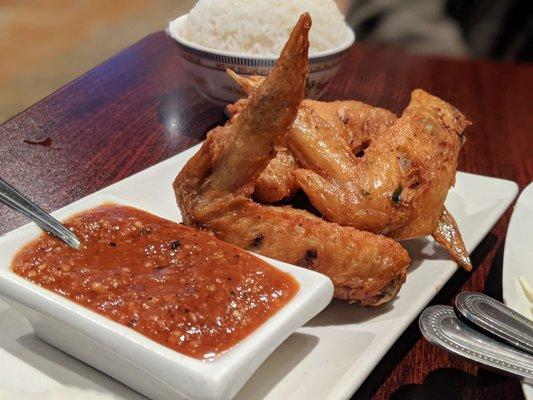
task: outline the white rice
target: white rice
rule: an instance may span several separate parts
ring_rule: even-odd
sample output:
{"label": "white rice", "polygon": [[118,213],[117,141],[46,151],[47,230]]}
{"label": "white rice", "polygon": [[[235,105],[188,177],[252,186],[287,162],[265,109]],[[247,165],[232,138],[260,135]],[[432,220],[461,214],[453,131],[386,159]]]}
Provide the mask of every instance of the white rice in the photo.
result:
{"label": "white rice", "polygon": [[[313,22],[310,34],[311,54],[333,49],[345,43],[349,36],[349,29],[342,15],[333,0],[199,0],[188,16],[180,32],[172,32],[188,41],[213,49],[222,50],[236,53],[269,56],[278,56],[299,16],[306,11],[310,13]],[[177,29],[172,23],[169,29]]]}

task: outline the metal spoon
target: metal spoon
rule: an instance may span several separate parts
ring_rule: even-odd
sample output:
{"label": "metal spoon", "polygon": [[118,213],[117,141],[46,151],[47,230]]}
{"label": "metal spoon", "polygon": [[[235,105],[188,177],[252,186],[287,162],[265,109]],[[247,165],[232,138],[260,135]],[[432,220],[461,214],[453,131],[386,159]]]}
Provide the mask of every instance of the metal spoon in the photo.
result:
{"label": "metal spoon", "polygon": [[78,249],[80,245],[79,239],[75,236],[73,232],[68,229],[53,217],[15,189],[15,188],[0,178],[0,201],[16,211],[18,211],[29,218],[43,229],[59,238],[73,248]]}
{"label": "metal spoon", "polygon": [[463,318],[466,323],[474,324],[476,328],[481,328],[482,331],[491,335],[533,355],[533,321],[532,321],[504,305],[504,304],[482,293],[464,291],[455,297],[455,310],[458,317]]}
{"label": "metal spoon", "polygon": [[419,320],[419,327],[425,338],[432,343],[450,352],[468,359],[484,366],[484,367],[522,378],[529,383],[533,383],[533,356],[483,334],[464,323],[456,316],[453,307],[437,305],[426,308],[422,313]]}

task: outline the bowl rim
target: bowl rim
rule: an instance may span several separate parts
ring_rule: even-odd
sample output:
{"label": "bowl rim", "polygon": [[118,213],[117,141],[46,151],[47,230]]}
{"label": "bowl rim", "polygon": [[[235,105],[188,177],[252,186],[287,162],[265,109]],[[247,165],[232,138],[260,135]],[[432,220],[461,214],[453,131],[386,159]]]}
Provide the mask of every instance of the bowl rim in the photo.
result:
{"label": "bowl rim", "polygon": [[[215,49],[191,42],[178,35],[177,29],[173,29],[181,26],[189,14],[190,13],[186,13],[169,22],[165,32],[183,47],[206,53],[228,57],[254,60],[275,61],[278,59],[279,55],[264,56],[265,55],[256,55]],[[356,38],[354,31],[346,24],[345,29],[348,35],[346,41],[335,48],[319,52],[309,54],[309,60],[318,60],[336,55],[339,55],[351,47],[354,43]]]}

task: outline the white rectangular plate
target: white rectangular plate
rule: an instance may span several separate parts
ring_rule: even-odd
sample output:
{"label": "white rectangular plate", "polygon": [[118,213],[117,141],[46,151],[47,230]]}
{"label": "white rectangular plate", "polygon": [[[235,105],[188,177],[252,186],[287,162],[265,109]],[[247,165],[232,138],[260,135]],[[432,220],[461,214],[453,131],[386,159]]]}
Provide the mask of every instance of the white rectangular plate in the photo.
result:
{"label": "white rectangular plate", "polygon": [[[236,399],[345,399],[350,397],[396,340],[458,268],[441,248],[434,246],[431,240],[422,238],[404,243],[413,257],[407,280],[395,301],[381,308],[361,308],[336,301],[309,323],[287,339],[263,364],[240,392]],[[0,391],[10,389],[30,390],[36,393],[62,386],[73,386],[113,393],[119,399],[142,399],[143,397],[103,374],[36,339],[32,334],[31,326],[25,319],[0,300],[0,363],[2,370],[0,377]],[[455,188],[449,191],[446,205],[455,217],[468,250],[472,251],[489,231],[517,195],[517,185],[509,181],[458,172]],[[162,217],[177,221],[181,219],[176,204],[171,184],[178,172],[199,147],[196,146],[152,167],[104,189],[108,193],[116,195]]]}

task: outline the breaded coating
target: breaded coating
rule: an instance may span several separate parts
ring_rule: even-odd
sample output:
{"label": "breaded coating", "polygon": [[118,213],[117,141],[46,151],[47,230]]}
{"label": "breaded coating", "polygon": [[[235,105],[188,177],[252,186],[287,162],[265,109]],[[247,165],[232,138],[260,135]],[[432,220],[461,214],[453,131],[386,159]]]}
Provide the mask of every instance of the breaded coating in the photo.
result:
{"label": "breaded coating", "polygon": [[406,268],[410,261],[407,251],[396,242],[389,238],[328,222],[305,211],[295,209],[289,206],[282,207],[262,205],[242,197],[209,209],[209,213],[203,215],[201,220],[197,220],[200,226],[213,232],[220,238],[248,250],[292,264],[311,269],[324,274],[331,278],[335,287],[335,297],[362,305],[379,305],[393,299],[406,279]]}
{"label": "breaded coating", "polygon": [[[364,103],[352,100],[346,101],[324,102],[305,99],[300,106],[314,111],[329,126],[328,131],[334,132],[344,139],[354,154],[359,155],[377,138],[381,135],[398,119],[393,113],[378,107],[374,107]],[[295,193],[299,187],[293,173],[297,166],[297,162],[287,150],[273,158],[256,183],[254,198],[260,202],[270,204],[282,200],[290,199]],[[228,69],[228,74],[244,89],[247,94],[251,94],[264,79],[257,76],[243,77]],[[246,104],[248,99],[242,99],[235,103],[228,105],[227,109],[232,118],[237,116]],[[287,135],[299,135],[298,127],[291,127]]]}
{"label": "breaded coating", "polygon": [[262,203],[271,204],[285,199],[289,199],[293,197],[299,187],[294,176],[294,172],[299,166],[293,154],[287,149],[279,146],[276,150],[276,155],[268,164],[266,168],[262,172],[255,183],[254,189],[253,198]]}
{"label": "breaded coating", "polygon": [[[329,220],[361,229],[392,236],[398,240],[432,234],[437,242],[445,247],[461,266],[471,270],[471,263],[452,215],[442,207],[445,195],[455,176],[458,152],[464,139],[463,130],[469,123],[456,109],[443,101],[420,90],[413,92],[412,100],[401,121],[392,131],[388,131],[398,120],[396,116],[386,110],[355,101],[343,101],[327,102],[303,100],[296,121],[288,131],[285,153],[273,159],[256,184],[256,200],[269,204],[290,197],[302,186],[315,207]],[[232,76],[250,95],[264,79],[256,76],[245,78],[231,72]],[[231,114],[237,114],[248,101],[244,99],[227,107]],[[299,156],[289,165],[283,160],[292,151]],[[443,230],[455,234],[442,235]],[[304,167],[296,171],[295,164]],[[355,160],[352,155],[363,160]]]}
{"label": "breaded coating", "polygon": [[[449,212],[444,212],[444,201],[450,187],[454,184],[459,151],[463,140],[463,131],[469,123],[461,113],[447,103],[419,89],[413,92],[410,104],[398,120],[376,140],[372,141],[360,156],[354,155],[344,139],[332,129],[312,110],[308,109],[305,117],[297,118],[292,128],[300,132],[288,135],[286,143],[303,167],[294,172],[299,186],[304,190],[313,205],[330,221],[368,231],[387,235],[400,240],[433,234],[439,243],[449,250],[456,260],[467,269],[472,267],[458,230]],[[439,229],[446,225],[448,232],[455,231],[453,236],[439,234]],[[304,113],[300,108],[299,116]]]}
{"label": "breaded coating", "polygon": [[436,229],[432,234],[435,241],[445,248],[456,261],[468,271],[471,271],[473,267],[467,250],[464,244],[459,230],[455,220],[448,210],[444,207]]}

